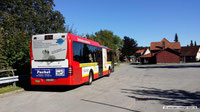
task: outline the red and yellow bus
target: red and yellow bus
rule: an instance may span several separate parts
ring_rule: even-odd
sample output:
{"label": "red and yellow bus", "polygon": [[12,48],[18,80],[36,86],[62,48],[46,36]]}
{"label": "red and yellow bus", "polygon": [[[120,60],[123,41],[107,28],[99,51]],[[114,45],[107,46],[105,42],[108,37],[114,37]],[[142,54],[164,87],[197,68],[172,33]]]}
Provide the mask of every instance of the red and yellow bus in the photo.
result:
{"label": "red and yellow bus", "polygon": [[31,42],[31,70],[32,68],[31,77],[31,85],[79,85],[84,83],[91,84],[93,80],[106,75],[110,76],[110,73],[114,71],[114,67],[113,50],[101,45],[97,42],[77,36],[72,34],[66,33],[55,33],[53,34],[49,34],[33,35]]}

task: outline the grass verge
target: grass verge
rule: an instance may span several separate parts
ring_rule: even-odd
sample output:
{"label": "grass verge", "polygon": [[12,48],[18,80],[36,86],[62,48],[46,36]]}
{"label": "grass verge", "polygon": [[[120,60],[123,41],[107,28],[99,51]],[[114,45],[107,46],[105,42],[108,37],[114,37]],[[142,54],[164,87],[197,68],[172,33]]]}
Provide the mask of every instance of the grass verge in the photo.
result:
{"label": "grass verge", "polygon": [[8,86],[0,88],[0,94],[1,94],[13,91],[21,89],[22,88],[15,86],[17,87],[13,87],[11,84],[10,86]]}

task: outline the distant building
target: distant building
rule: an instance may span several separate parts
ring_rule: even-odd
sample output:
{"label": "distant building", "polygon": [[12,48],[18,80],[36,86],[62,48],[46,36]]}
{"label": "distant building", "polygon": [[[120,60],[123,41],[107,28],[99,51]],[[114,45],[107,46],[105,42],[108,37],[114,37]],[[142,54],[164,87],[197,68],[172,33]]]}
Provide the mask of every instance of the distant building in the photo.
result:
{"label": "distant building", "polygon": [[179,63],[180,61],[180,52],[179,52],[176,50],[174,50],[170,48],[166,48],[156,53],[156,63]]}
{"label": "distant building", "polygon": [[184,46],[186,47],[181,47],[181,51],[180,49],[181,55],[181,61],[184,62],[191,62],[200,61],[200,46]]}
{"label": "distant building", "polygon": [[141,49],[137,51],[136,52],[135,57],[136,55],[136,62],[141,62],[140,56],[141,57],[142,56],[150,53],[150,49],[148,48],[143,48],[145,49]]}
{"label": "distant building", "polygon": [[149,53],[140,57],[141,58],[141,62],[144,63],[153,63],[151,64],[158,63],[179,63],[180,61],[180,48],[181,50],[180,42],[170,42],[165,38],[164,38],[160,41],[162,42],[151,42],[150,51],[152,53]]}
{"label": "distant building", "polygon": [[160,41],[162,42],[151,42],[150,49],[152,53],[155,53],[166,48],[168,48],[178,51],[180,51],[181,47],[180,42],[170,42],[165,38],[164,38]]}
{"label": "distant building", "polygon": [[155,53],[149,53],[140,57],[140,60],[142,64],[155,64],[156,62],[156,58]]}

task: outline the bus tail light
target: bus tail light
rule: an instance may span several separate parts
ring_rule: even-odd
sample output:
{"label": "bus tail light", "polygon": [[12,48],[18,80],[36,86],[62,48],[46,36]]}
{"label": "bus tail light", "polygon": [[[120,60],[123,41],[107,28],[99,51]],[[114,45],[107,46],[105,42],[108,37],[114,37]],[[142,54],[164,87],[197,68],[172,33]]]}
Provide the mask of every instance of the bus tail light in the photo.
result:
{"label": "bus tail light", "polygon": [[68,71],[69,75],[72,75],[73,73],[73,71],[72,66],[69,66],[69,70]]}

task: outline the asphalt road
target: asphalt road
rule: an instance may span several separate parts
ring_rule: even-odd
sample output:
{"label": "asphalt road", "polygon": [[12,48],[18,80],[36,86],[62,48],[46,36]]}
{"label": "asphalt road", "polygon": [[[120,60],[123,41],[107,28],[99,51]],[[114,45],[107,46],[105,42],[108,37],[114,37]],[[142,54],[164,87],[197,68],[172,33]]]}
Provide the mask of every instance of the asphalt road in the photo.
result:
{"label": "asphalt road", "polygon": [[194,105],[200,107],[200,64],[171,65],[146,65],[122,64],[116,68],[114,73],[112,73],[110,77],[104,77],[97,80],[93,82],[91,86],[84,85],[76,87],[46,87],[34,88],[28,91],[23,92],[0,98],[0,112],[200,112],[200,109],[163,109],[163,106],[189,106]]}

